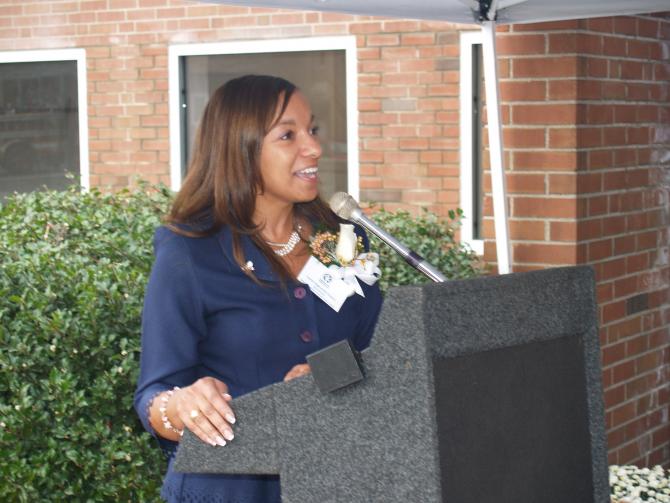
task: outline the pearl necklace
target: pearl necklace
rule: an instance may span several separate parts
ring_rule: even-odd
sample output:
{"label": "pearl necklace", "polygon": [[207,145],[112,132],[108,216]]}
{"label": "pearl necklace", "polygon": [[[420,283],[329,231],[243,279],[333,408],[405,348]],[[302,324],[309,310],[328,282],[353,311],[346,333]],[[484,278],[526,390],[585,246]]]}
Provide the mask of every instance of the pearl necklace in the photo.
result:
{"label": "pearl necklace", "polygon": [[285,256],[293,251],[295,247],[300,241],[300,237],[299,233],[302,229],[302,227],[299,223],[297,230],[294,230],[286,243],[277,243],[266,241],[267,244],[271,246],[279,247],[281,248],[272,251],[279,256]]}

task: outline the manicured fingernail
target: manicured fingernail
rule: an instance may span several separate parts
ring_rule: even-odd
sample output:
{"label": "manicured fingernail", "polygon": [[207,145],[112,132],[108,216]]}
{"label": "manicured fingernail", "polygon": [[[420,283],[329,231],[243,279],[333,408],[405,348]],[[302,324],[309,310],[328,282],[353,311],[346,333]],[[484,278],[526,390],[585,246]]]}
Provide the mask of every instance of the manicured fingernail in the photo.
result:
{"label": "manicured fingernail", "polygon": [[217,446],[217,444],[215,440],[209,439],[208,443],[212,446],[215,447]]}
{"label": "manicured fingernail", "polygon": [[226,445],[226,441],[220,436],[217,436],[216,439],[216,444],[220,446],[224,446]]}
{"label": "manicured fingernail", "polygon": [[227,430],[223,432],[225,437],[228,441],[232,441],[234,439],[234,435],[232,431],[228,430]]}
{"label": "manicured fingernail", "polygon": [[222,394],[224,398],[228,399],[232,399],[232,396],[231,395],[227,393],[224,393]]}
{"label": "manicured fingernail", "polygon": [[227,416],[226,414],[226,419],[229,423],[234,424],[236,421],[235,417],[233,415],[229,414]]}

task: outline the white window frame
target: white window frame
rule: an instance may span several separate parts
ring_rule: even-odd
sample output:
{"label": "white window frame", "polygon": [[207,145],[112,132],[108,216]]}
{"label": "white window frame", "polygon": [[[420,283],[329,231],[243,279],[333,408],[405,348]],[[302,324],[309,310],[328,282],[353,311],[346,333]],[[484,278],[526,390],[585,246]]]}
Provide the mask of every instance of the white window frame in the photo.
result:
{"label": "white window frame", "polygon": [[210,43],[171,45],[168,52],[169,92],[170,175],[172,189],[178,191],[181,185],[181,136],[179,82],[179,58],[186,56],[249,54],[341,50],[345,50],[346,80],[347,146],[347,190],[355,199],[359,198],[358,109],[358,101],[357,84],[358,80],[356,36],[336,36],[334,37],[315,37]]}
{"label": "white window frame", "polygon": [[484,249],[484,239],[473,239],[473,226],[470,218],[474,213],[475,202],[473,198],[473,167],[472,150],[473,146],[472,129],[472,87],[471,80],[473,68],[472,53],[472,46],[478,44],[483,45],[483,37],[481,31],[465,31],[460,33],[460,176],[460,206],[465,216],[461,230],[461,242],[468,244],[478,255],[483,255]]}
{"label": "white window frame", "polygon": [[86,51],[82,48],[68,49],[40,50],[0,52],[0,64],[7,63],[31,63],[65,61],[75,61],[77,72],[77,88],[78,110],[79,164],[80,186],[87,191],[90,187],[90,170],[89,166],[88,129],[87,88]]}

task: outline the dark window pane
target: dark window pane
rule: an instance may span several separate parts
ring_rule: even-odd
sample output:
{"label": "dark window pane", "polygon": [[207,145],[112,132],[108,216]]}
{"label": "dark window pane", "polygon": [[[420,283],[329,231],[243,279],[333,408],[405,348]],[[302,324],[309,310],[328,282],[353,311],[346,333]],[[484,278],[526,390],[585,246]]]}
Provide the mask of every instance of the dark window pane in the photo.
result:
{"label": "dark window pane", "polygon": [[483,129],[482,118],[482,108],[485,94],[483,89],[482,52],[482,44],[472,44],[472,51],[472,143],[472,189],[473,213],[472,217],[473,233],[472,232],[473,239],[482,239],[483,213],[482,209],[483,203],[482,142]]}
{"label": "dark window pane", "polygon": [[275,53],[210,55],[204,56],[189,56],[181,58],[182,140],[182,174],[186,171],[195,133],[205,106],[211,94],[223,83],[233,78],[248,74],[265,74],[283,77],[297,85],[309,100],[320,129],[319,134],[324,152],[319,163],[319,174],[321,194],[327,199],[334,192],[347,190],[347,130],[345,50]]}
{"label": "dark window pane", "polygon": [[79,174],[79,140],[77,78],[77,63],[73,61],[54,62],[0,63],[0,197],[14,191],[25,192],[46,186],[52,189],[64,188],[72,182],[65,177],[66,173]]}

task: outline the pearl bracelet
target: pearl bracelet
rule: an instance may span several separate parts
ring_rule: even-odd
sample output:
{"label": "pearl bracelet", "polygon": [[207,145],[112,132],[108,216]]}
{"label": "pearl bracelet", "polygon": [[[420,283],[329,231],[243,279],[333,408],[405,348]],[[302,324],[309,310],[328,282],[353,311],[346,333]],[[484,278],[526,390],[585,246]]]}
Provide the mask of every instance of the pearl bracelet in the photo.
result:
{"label": "pearl bracelet", "polygon": [[174,427],[168,418],[166,414],[168,401],[173,396],[174,392],[180,389],[177,385],[174,388],[165,392],[160,398],[160,403],[159,410],[161,414],[161,420],[165,429],[177,433],[181,436],[183,435],[183,430],[180,430]]}

